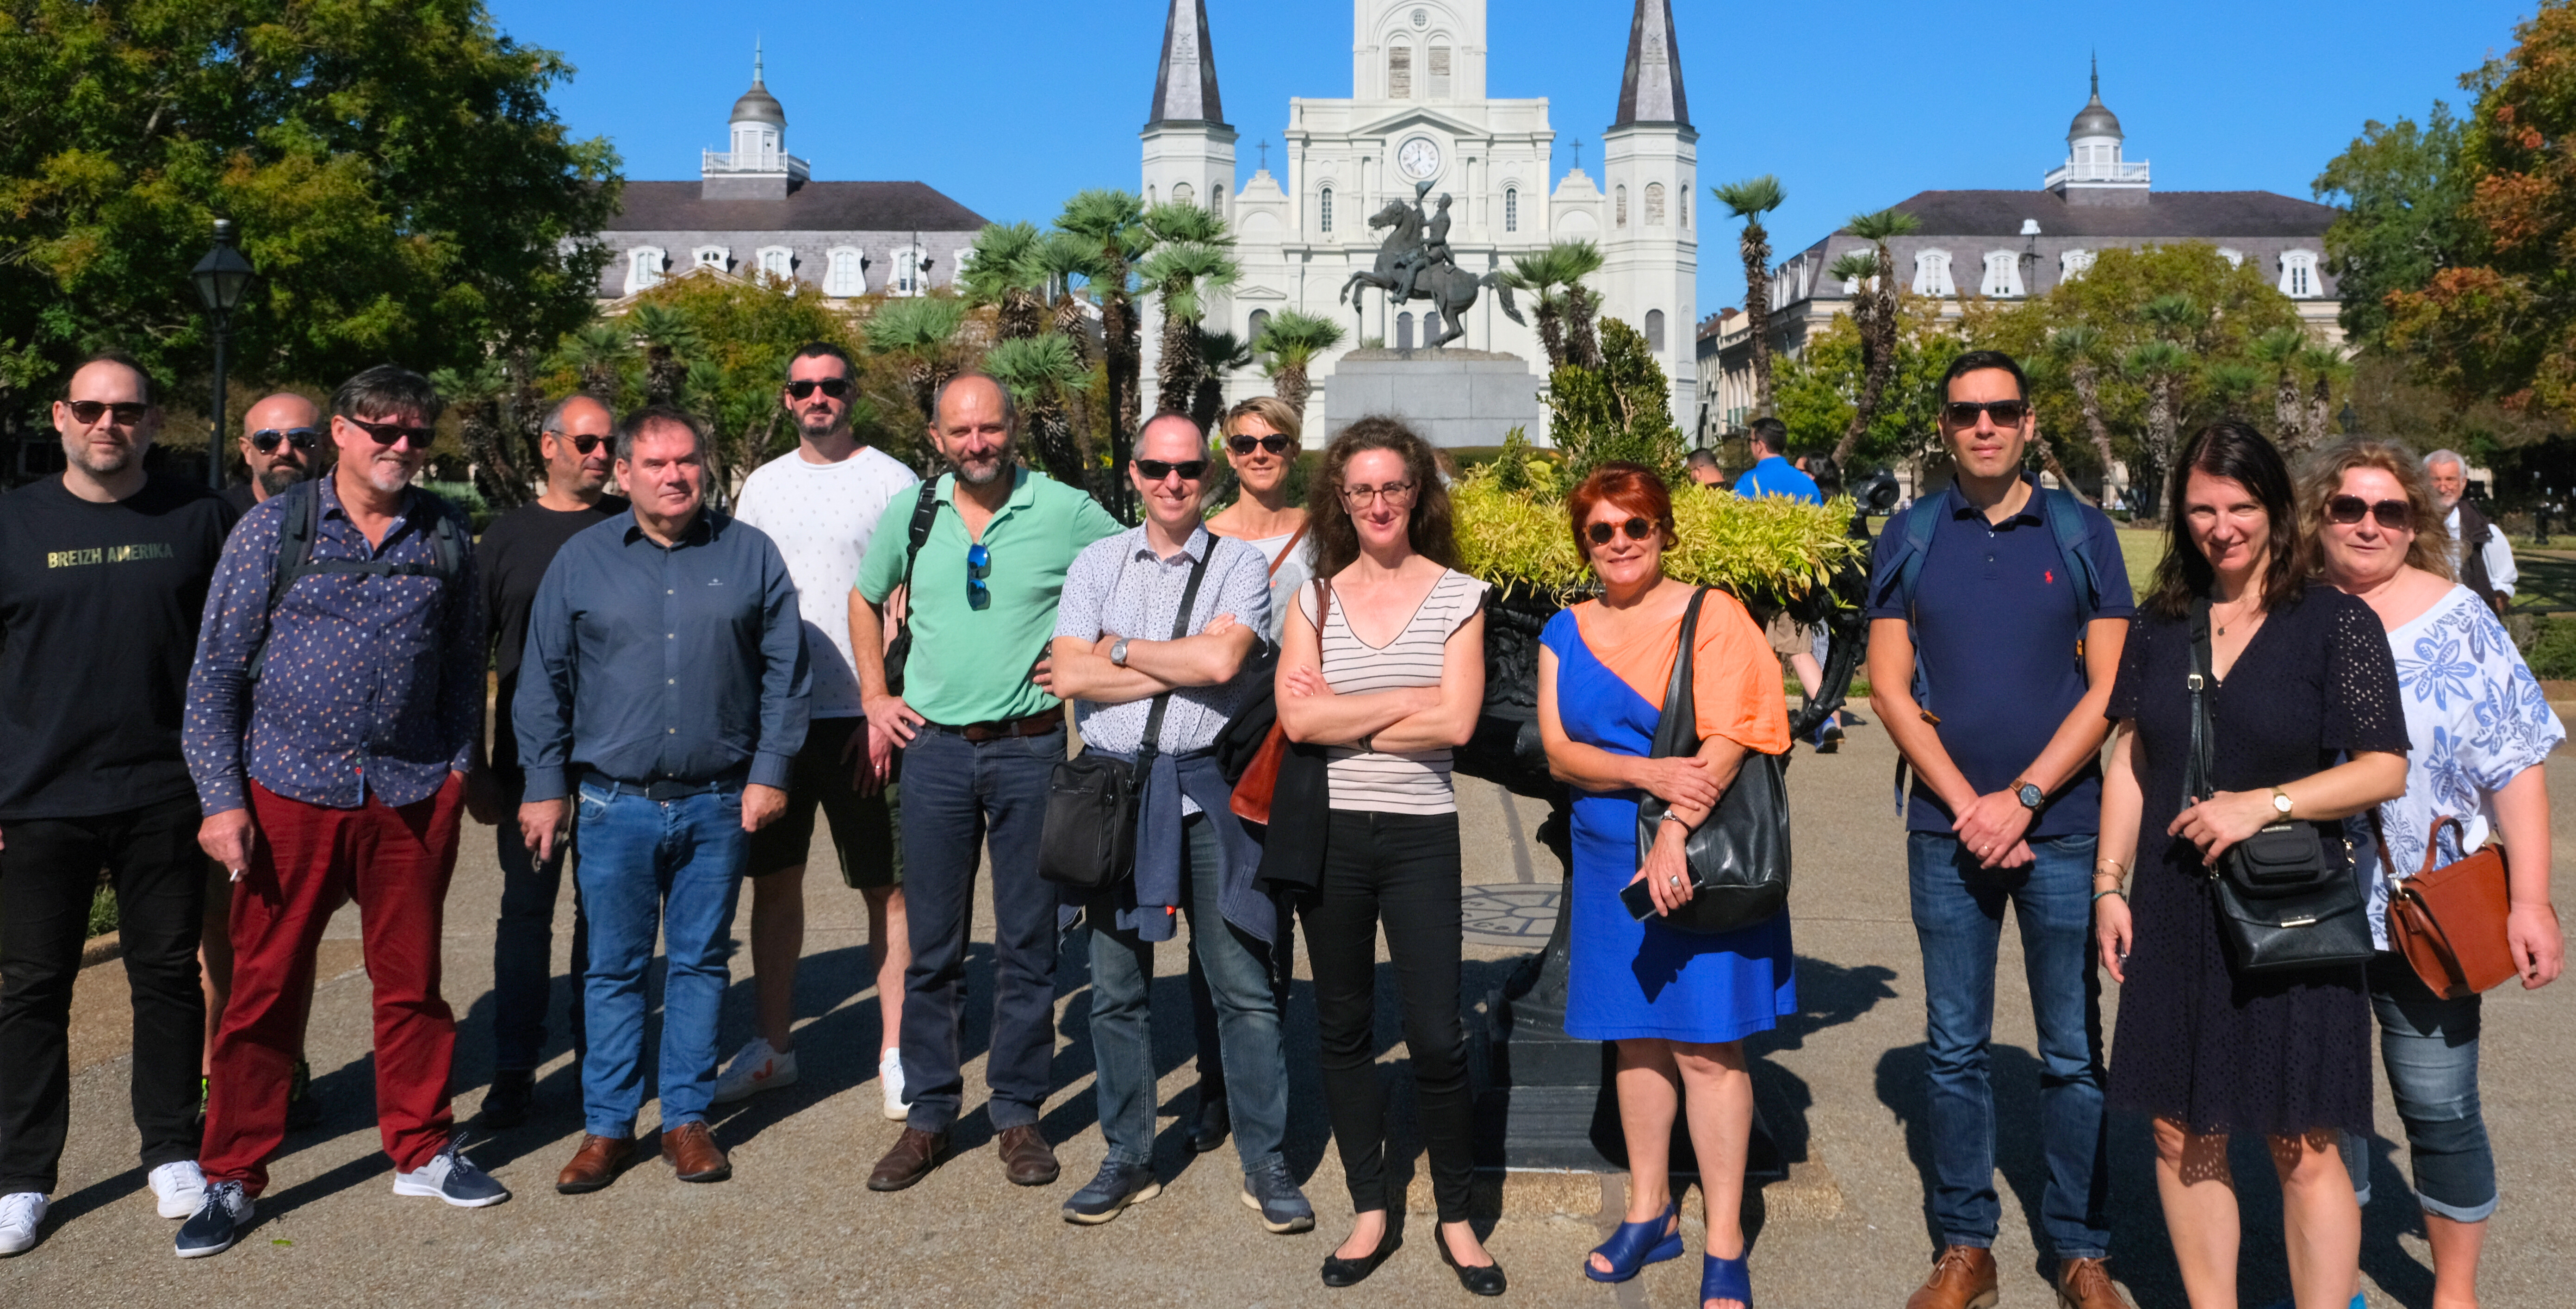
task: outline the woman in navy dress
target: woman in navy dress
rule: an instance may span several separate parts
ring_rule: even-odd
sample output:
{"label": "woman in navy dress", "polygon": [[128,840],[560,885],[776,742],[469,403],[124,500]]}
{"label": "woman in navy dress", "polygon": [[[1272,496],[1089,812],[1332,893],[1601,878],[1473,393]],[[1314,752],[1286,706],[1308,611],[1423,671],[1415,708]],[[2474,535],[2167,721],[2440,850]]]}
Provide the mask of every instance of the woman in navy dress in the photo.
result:
{"label": "woman in navy dress", "polygon": [[[1632,918],[1619,898],[1626,885],[1647,879],[1660,915],[1686,902],[1691,893],[1682,848],[1691,826],[1704,821],[1750,751],[1780,754],[1790,745],[1777,663],[1761,630],[1734,597],[1712,590],[1703,599],[1693,649],[1693,706],[1703,746],[1695,756],[1648,759],[1678,649],[1679,629],[1696,588],[1663,575],[1660,556],[1676,540],[1669,492],[1651,471],[1631,463],[1599,466],[1569,497],[1572,527],[1603,588],[1602,597],[1559,612],[1540,636],[1539,722],[1552,773],[1575,788],[1568,1035],[1617,1043],[1617,1095],[1630,1164],[1626,1222],[1585,1264],[1595,1281],[1625,1281],[1645,1265],[1683,1252],[1667,1168],[1674,1117],[1685,1095],[1708,1214],[1702,1309],[1743,1309],[1751,1303],[1740,1211],[1753,1101],[1741,1041],[1797,1008],[1787,913],[1726,936],[1692,935]],[[1637,853],[1638,799],[1648,791],[1670,803],[1671,813],[1642,868]]]}

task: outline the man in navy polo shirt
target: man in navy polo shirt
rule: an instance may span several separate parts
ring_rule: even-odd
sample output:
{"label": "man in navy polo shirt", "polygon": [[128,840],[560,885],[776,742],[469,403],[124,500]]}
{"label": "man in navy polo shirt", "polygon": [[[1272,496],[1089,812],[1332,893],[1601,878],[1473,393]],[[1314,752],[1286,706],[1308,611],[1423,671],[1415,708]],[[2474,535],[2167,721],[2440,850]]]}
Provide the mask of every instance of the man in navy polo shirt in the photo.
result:
{"label": "man in navy polo shirt", "polygon": [[1900,514],[1880,536],[1871,574],[1869,667],[1873,703],[1913,773],[1907,815],[1911,907],[1924,962],[1935,1217],[1944,1232],[1938,1263],[1907,1309],[1956,1309],[1991,1300],[1998,1280],[1990,1250],[1999,1226],[1989,1054],[1998,941],[2008,900],[2019,923],[2041,1063],[2040,1128],[2049,1177],[2040,1208],[2045,1239],[2057,1258],[2063,1302],[2085,1309],[2122,1307],[2102,1265],[2108,1242],[2103,1077],[2089,895],[2096,849],[2104,714],[2134,602],[2112,524],[2097,510],[2040,488],[2023,466],[2035,424],[2021,367],[2001,352],[1968,351],[1944,372],[1939,429],[1958,474],[1915,519]]}

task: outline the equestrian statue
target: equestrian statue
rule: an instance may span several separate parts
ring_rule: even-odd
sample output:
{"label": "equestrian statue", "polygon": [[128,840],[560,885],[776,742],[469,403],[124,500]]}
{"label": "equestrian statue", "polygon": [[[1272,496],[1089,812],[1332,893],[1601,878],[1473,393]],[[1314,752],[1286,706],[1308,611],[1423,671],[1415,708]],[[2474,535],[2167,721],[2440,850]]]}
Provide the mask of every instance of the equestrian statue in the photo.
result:
{"label": "equestrian statue", "polygon": [[1463,317],[1482,287],[1494,289],[1506,314],[1514,323],[1525,323],[1499,271],[1478,276],[1457,268],[1447,242],[1452,196],[1439,195],[1436,214],[1427,215],[1421,204],[1431,184],[1421,182],[1412,201],[1395,198],[1369,219],[1370,229],[1393,228],[1379,249],[1374,268],[1353,273],[1341,289],[1340,302],[1351,303],[1353,287],[1371,286],[1385,293],[1390,304],[1399,306],[1416,299],[1429,300],[1435,307],[1424,314],[1423,333],[1426,348],[1438,348],[1464,335]]}

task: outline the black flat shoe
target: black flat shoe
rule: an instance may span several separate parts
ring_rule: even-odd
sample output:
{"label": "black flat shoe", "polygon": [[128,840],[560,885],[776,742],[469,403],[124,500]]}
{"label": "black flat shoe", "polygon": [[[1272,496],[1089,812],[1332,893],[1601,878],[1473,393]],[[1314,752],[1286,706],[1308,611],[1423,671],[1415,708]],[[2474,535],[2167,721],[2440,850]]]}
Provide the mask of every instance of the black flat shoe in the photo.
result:
{"label": "black flat shoe", "polygon": [[1472,1294],[1481,1297],[1499,1297],[1507,1290],[1507,1279],[1498,1262],[1479,1266],[1471,1266],[1460,1264],[1447,1246],[1445,1239],[1435,1238],[1444,1262],[1454,1270],[1462,1287]]}
{"label": "black flat shoe", "polygon": [[1329,1255],[1322,1264],[1321,1281],[1326,1287],[1341,1288],[1355,1285],[1366,1279],[1400,1247],[1401,1241],[1390,1228],[1375,1251],[1359,1260],[1348,1260]]}
{"label": "black flat shoe", "polygon": [[1211,1153],[1222,1147],[1230,1134],[1230,1114],[1223,1098],[1203,1099],[1187,1146],[1193,1154]]}

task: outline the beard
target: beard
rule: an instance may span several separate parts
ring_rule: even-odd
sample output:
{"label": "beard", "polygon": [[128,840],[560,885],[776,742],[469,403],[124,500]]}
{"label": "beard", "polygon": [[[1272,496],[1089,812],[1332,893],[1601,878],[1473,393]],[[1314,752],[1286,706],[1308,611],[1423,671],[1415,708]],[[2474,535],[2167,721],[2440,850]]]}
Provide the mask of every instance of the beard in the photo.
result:
{"label": "beard", "polygon": [[1007,473],[1014,463],[1014,451],[1009,445],[996,449],[984,459],[968,462],[952,460],[951,464],[960,480],[971,485],[986,485]]}
{"label": "beard", "polygon": [[289,465],[274,465],[258,475],[257,480],[263,497],[273,497],[284,493],[298,483],[307,479],[307,470]]}
{"label": "beard", "polygon": [[77,453],[66,452],[68,461],[94,476],[105,477],[121,473],[138,463],[139,453],[134,446],[121,447],[111,454],[96,454],[88,441],[78,443]]}
{"label": "beard", "polygon": [[801,435],[809,437],[822,437],[831,435],[841,428],[841,419],[834,417],[828,410],[818,411],[809,411],[799,414],[797,420]]}

